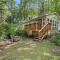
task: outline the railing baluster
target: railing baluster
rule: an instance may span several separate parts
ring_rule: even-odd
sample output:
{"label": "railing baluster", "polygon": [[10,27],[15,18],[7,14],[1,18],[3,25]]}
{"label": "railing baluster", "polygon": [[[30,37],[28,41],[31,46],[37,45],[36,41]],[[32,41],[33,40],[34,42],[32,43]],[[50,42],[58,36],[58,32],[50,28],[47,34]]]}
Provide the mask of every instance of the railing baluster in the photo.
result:
{"label": "railing baluster", "polygon": [[51,25],[49,22],[41,31],[38,32],[40,33],[38,33],[41,38],[42,38],[45,33],[49,34],[48,33],[49,29],[50,31]]}

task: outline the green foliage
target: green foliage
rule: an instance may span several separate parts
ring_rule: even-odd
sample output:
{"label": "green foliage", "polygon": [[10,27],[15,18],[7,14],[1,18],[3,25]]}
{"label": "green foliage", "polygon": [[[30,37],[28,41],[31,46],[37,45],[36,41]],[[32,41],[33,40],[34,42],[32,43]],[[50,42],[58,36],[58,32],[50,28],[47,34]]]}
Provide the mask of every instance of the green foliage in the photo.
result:
{"label": "green foliage", "polygon": [[4,0],[0,0],[0,23],[1,23],[7,18],[7,14],[5,13],[7,13],[7,9],[6,2]]}
{"label": "green foliage", "polygon": [[[2,36],[6,35],[5,36],[9,34],[14,35],[14,34],[17,35],[22,36],[27,35],[25,31],[21,30],[20,30],[18,26],[19,26],[18,22],[19,23],[23,24],[19,21],[27,20],[26,21],[32,19],[32,17],[37,16],[42,14],[40,13],[45,13],[49,12],[47,13],[52,12],[58,12],[56,13],[60,14],[60,0],[21,0],[19,5],[17,10],[15,3],[15,0],[7,0],[9,1],[5,0],[0,0],[0,23],[1,21],[0,26],[0,36],[4,35]],[[60,39],[57,35],[56,37],[53,38],[53,41],[54,41],[59,44],[59,40],[60,42],[59,38]],[[14,20],[13,16],[15,12],[17,15]],[[14,28],[14,26],[15,22],[16,24]],[[55,41],[54,38],[56,39]],[[22,27],[20,28],[22,29]],[[28,4],[29,4],[29,5],[28,6]],[[35,4],[35,5],[34,6],[34,4]],[[35,6],[36,5],[38,6]],[[31,8],[31,6],[32,6],[32,7]],[[30,18],[31,19],[29,19],[29,18]],[[2,24],[1,25],[1,23],[2,23]],[[5,23],[5,24],[4,25],[4,23]]]}
{"label": "green foliage", "polygon": [[51,41],[55,43],[56,45],[60,45],[60,33],[56,33],[51,37]]}
{"label": "green foliage", "polygon": [[11,33],[11,28],[10,24],[4,24],[3,27],[5,34]]}
{"label": "green foliage", "polygon": [[16,37],[17,36],[20,36],[27,37],[27,35],[26,31],[17,29],[15,32]]}
{"label": "green foliage", "polygon": [[2,36],[3,31],[3,27],[1,25],[0,27],[0,36]]}
{"label": "green foliage", "polygon": [[9,35],[13,35],[14,31],[14,28],[13,30],[11,24],[7,24],[9,23],[5,24],[2,24],[0,27],[0,37],[4,36],[3,37],[3,38],[8,35],[11,34]]}
{"label": "green foliage", "polygon": [[[7,36],[9,34],[11,34],[11,28],[10,24],[4,24],[0,27],[2,27],[2,31],[0,32],[2,37],[2,35]],[[1,29],[0,28],[0,30],[1,30]]]}

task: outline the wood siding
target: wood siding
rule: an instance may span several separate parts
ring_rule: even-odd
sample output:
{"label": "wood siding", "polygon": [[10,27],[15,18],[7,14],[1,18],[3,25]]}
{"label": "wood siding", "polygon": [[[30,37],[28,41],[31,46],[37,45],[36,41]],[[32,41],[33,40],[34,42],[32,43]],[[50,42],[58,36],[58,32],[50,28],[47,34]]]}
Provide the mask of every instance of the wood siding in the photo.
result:
{"label": "wood siding", "polygon": [[42,29],[41,28],[41,22],[36,23],[28,24],[24,25],[24,29],[27,31],[31,30],[34,31]]}

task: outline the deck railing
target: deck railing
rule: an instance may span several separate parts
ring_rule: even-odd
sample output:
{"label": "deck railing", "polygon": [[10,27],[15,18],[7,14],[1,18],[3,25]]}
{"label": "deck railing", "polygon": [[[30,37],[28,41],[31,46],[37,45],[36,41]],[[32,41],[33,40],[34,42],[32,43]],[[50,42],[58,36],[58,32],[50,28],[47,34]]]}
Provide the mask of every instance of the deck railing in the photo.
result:
{"label": "deck railing", "polygon": [[39,38],[44,38],[44,36],[48,35],[48,34],[51,30],[51,23],[48,23],[42,27],[41,30],[38,31],[38,34]]}

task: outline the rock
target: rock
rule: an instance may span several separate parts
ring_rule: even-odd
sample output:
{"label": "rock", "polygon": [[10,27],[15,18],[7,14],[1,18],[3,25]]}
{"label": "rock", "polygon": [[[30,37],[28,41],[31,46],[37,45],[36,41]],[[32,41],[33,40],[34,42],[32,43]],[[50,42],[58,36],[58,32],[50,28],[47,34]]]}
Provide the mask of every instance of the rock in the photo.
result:
{"label": "rock", "polygon": [[14,36],[13,38],[13,42],[16,42],[20,40],[20,36]]}
{"label": "rock", "polygon": [[56,47],[58,48],[54,48],[53,51],[55,54],[60,55],[60,47]]}

